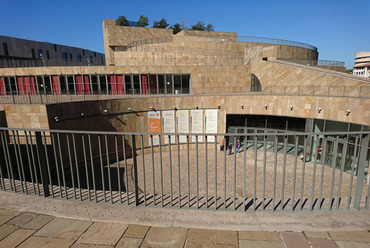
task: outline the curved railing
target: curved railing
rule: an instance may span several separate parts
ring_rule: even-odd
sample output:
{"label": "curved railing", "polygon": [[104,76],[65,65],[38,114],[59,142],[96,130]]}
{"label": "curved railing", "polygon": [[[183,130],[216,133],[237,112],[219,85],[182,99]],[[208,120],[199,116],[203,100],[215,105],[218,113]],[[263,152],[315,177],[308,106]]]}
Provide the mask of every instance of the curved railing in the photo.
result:
{"label": "curved railing", "polygon": [[278,58],[278,60],[282,61],[287,62],[304,65],[317,66],[328,66],[339,67],[343,67],[345,66],[345,62],[340,61],[324,60],[302,60],[290,59]]}

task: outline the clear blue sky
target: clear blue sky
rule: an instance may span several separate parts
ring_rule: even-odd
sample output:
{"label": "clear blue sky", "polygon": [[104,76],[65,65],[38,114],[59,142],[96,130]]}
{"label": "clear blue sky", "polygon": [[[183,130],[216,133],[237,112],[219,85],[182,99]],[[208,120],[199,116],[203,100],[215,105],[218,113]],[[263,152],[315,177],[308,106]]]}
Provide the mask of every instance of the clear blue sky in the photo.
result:
{"label": "clear blue sky", "polygon": [[178,1],[174,0],[135,0],[106,1],[88,0],[64,0],[60,1],[50,0],[1,0],[0,29],[0,34],[84,48],[104,53],[102,26],[103,19],[115,19],[120,15],[126,16],[128,20],[136,21],[141,14],[149,17],[151,27],[153,22],[165,18],[170,25],[183,21],[189,26],[200,20],[215,25],[215,31],[237,32],[240,36],[252,36],[274,38],[303,42],[317,47],[319,52],[319,59],[328,60],[344,61],[347,68],[353,68],[355,53],[359,51],[370,51],[370,0],[344,1],[346,0],[308,0],[304,1],[296,0],[247,0],[243,1],[227,0],[215,0],[211,1],[195,0]]}

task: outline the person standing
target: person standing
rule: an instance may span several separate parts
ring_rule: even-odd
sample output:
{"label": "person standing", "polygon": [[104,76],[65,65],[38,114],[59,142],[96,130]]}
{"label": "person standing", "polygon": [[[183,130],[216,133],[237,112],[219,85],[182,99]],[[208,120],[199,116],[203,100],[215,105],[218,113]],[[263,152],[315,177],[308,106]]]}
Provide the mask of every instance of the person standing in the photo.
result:
{"label": "person standing", "polygon": [[222,140],[221,149],[219,150],[224,151],[224,146],[225,148],[224,144],[225,146],[225,139]]}
{"label": "person standing", "polygon": [[238,140],[236,144],[236,153],[240,153],[240,151],[241,143],[239,139]]}
{"label": "person standing", "polygon": [[231,155],[232,151],[233,144],[231,143],[229,143],[228,148],[228,155]]}

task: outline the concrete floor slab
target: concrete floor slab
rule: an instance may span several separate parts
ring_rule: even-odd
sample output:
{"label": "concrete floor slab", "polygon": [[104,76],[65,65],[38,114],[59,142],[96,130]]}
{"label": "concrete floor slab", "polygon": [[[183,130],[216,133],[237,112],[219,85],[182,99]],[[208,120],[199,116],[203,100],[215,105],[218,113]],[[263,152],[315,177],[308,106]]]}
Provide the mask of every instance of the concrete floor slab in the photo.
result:
{"label": "concrete floor slab", "polygon": [[17,230],[18,228],[19,227],[12,225],[4,224],[0,226],[0,241],[2,240],[10,234]]}
{"label": "concrete floor slab", "polygon": [[338,248],[333,240],[317,238],[309,238],[307,239],[310,244],[312,248]]}
{"label": "concrete floor slab", "polygon": [[90,244],[85,244],[77,243],[72,246],[70,247],[73,248],[113,248],[113,246],[100,245]]}
{"label": "concrete floor slab", "polygon": [[143,239],[133,238],[126,238],[124,237],[119,240],[120,241],[116,244],[115,248],[139,248],[141,244],[143,241]]}
{"label": "concrete floor slab", "polygon": [[51,220],[55,218],[53,216],[40,214],[35,217],[30,221],[24,225],[21,227],[25,229],[30,229],[37,230],[39,229],[51,221]]}
{"label": "concrete floor slab", "polygon": [[24,212],[7,222],[7,224],[9,224],[21,227],[30,221],[38,215],[36,213]]}
{"label": "concrete floor slab", "polygon": [[93,222],[91,221],[80,220],[60,218],[55,218],[50,222],[34,234],[36,235],[34,236],[40,236],[56,238],[69,239],[75,239],[79,238],[82,234],[82,233],[86,231]]}
{"label": "concrete floor slab", "polygon": [[126,238],[143,239],[144,239],[150,227],[148,226],[133,224],[131,224],[127,229],[124,234],[123,237]]}
{"label": "concrete floor slab", "polygon": [[231,245],[219,244],[205,243],[193,242],[189,242],[187,241],[185,245],[185,248],[239,248],[239,246],[237,245]]}
{"label": "concrete floor slab", "polygon": [[262,248],[284,248],[284,244],[282,242],[270,241],[258,241],[244,240],[240,240],[239,243],[239,248],[257,248],[255,247]]}
{"label": "concrete floor slab", "polygon": [[286,247],[287,248],[310,248],[310,246],[307,241],[303,233],[299,232],[280,232],[280,234],[284,243]]}
{"label": "concrete floor slab", "polygon": [[238,235],[236,231],[226,231],[216,230],[202,229],[190,228],[188,232],[187,241],[189,242],[201,244],[210,243],[208,244],[227,245],[237,245],[238,243]]}
{"label": "concrete floor slab", "polygon": [[340,241],[350,241],[359,242],[370,243],[370,232],[366,231],[330,231],[329,234],[332,238],[333,240]]}
{"label": "concrete floor slab", "polygon": [[0,215],[0,225],[1,225],[8,222],[9,221],[15,217],[16,216],[8,215]]}
{"label": "concrete floor slab", "polygon": [[327,239],[331,239],[331,238],[328,234],[327,232],[319,231],[305,231],[304,233],[307,238],[314,238]]}
{"label": "concrete floor slab", "polygon": [[356,242],[342,241],[335,241],[335,242],[338,247],[339,248],[369,248],[369,243],[360,243]]}
{"label": "concrete floor slab", "polygon": [[112,246],[116,244],[121,237],[123,233],[124,233],[128,226],[127,224],[114,223],[102,222],[94,222],[83,234],[76,243],[78,243],[102,245]]}
{"label": "concrete floor slab", "polygon": [[187,229],[183,228],[179,228],[157,227],[151,227],[145,238],[143,242],[142,247],[167,247],[172,248],[183,247],[185,243],[186,235],[188,231]]}
{"label": "concrete floor slab", "polygon": [[23,242],[18,248],[28,248],[32,247],[49,248],[56,248],[54,247],[63,248],[69,248],[74,242],[74,240],[59,239],[55,238],[45,237],[38,237],[32,236]]}
{"label": "concrete floor slab", "polygon": [[16,247],[32,235],[36,231],[32,230],[22,229],[18,229],[9,235],[1,241],[0,242],[0,247],[8,248],[12,247]]}
{"label": "concrete floor slab", "polygon": [[240,231],[238,232],[239,236],[238,236],[240,240],[247,240],[266,241],[274,241],[281,242],[281,238],[278,232],[257,231],[256,231]]}

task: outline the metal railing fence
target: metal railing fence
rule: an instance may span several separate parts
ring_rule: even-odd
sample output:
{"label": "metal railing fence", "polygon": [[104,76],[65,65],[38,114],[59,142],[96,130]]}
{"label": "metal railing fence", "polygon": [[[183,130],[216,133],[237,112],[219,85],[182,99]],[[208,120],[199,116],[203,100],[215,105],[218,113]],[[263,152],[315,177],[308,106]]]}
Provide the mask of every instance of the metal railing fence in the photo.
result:
{"label": "metal railing fence", "polygon": [[84,58],[78,59],[74,57],[73,59],[67,58],[55,58],[47,59],[27,58],[5,57],[0,57],[0,68],[10,68],[33,67],[40,67],[63,66],[105,66],[105,57],[93,57],[92,59],[88,58]]}
{"label": "metal railing fence", "polygon": [[299,64],[313,66],[325,66],[340,67],[344,67],[346,62],[327,60],[304,60],[290,59],[278,58],[278,60],[287,62]]}
{"label": "metal railing fence", "polygon": [[[369,132],[315,133],[277,132],[230,134],[165,134],[46,130],[35,130],[0,128],[0,190],[71,200],[142,206],[150,206],[180,208],[243,211],[316,211],[362,209],[369,209],[370,188],[364,179],[368,174],[369,158]],[[226,146],[223,150],[218,142],[225,138]],[[233,149],[225,149],[230,144]],[[159,145],[153,145],[156,139]],[[240,139],[240,146],[236,147]]]}

